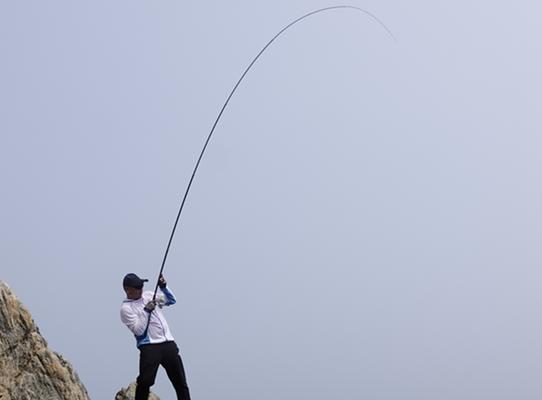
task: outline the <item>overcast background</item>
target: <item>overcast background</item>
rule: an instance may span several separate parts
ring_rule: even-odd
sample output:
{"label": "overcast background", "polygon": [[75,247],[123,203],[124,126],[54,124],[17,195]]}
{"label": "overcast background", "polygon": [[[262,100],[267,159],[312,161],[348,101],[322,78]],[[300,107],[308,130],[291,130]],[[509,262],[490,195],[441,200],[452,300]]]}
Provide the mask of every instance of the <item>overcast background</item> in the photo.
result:
{"label": "overcast background", "polygon": [[[193,398],[233,400],[366,399],[378,400],[539,399],[542,394],[541,289],[542,178],[540,100],[542,85],[540,3],[535,1],[394,1],[352,1],[380,17],[397,36],[395,44],[378,24],[363,14],[341,9],[307,19],[279,39],[248,75],[223,117],[199,170],[164,272],[179,301],[166,315],[182,353]],[[180,198],[206,136],[226,96],[252,57],[284,25],[310,10],[340,3],[319,0],[227,1],[50,1],[3,1],[0,6],[0,161],[1,175],[0,274],[30,310],[51,348],[65,356],[75,367],[93,399],[109,399],[137,376],[138,356],[134,338],[119,320],[122,275],[131,271],[155,281]],[[153,389],[165,400],[175,395],[162,370]]]}

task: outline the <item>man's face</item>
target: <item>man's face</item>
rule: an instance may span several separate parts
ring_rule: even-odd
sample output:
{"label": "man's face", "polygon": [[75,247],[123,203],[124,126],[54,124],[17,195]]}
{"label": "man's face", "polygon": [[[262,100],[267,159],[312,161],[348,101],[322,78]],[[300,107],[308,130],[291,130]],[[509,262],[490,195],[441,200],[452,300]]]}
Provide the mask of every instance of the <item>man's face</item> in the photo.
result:
{"label": "man's face", "polygon": [[128,299],[137,300],[140,298],[141,298],[142,294],[143,288],[136,288],[123,286],[124,290]]}

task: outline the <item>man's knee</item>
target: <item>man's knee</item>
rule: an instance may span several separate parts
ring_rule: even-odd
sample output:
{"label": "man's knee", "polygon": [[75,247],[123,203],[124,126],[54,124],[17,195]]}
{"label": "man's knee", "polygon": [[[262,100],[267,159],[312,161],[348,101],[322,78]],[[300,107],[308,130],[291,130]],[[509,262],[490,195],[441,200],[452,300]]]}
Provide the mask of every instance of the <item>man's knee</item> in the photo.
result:
{"label": "man's knee", "polygon": [[155,382],[155,376],[141,376],[141,375],[136,379],[137,385],[143,388],[150,388]]}

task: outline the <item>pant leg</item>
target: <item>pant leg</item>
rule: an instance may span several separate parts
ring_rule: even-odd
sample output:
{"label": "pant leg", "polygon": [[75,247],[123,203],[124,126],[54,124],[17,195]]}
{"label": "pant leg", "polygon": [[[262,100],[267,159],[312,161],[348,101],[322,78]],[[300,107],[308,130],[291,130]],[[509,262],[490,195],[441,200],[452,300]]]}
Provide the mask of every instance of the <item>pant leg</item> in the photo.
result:
{"label": "pant leg", "polygon": [[176,392],[178,400],[190,400],[189,390],[187,385],[185,373],[181,357],[180,357],[178,348],[175,342],[169,342],[164,348],[162,359],[162,365],[165,369],[168,376]]}
{"label": "pant leg", "polygon": [[137,383],[135,396],[135,400],[148,400],[150,389],[150,387],[154,384],[157,372],[161,359],[161,355],[160,348],[155,345],[149,344],[151,345],[145,345],[140,348],[139,375],[137,379]]}

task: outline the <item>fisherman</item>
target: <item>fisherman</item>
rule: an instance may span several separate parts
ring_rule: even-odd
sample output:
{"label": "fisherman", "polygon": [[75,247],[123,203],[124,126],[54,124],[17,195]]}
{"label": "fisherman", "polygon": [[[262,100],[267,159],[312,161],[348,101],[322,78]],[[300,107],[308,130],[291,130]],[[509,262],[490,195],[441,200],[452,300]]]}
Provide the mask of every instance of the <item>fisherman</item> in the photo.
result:
{"label": "fisherman", "polygon": [[150,387],[154,384],[159,365],[163,366],[176,392],[177,400],[190,400],[190,396],[183,365],[178,349],[162,311],[161,307],[176,304],[176,298],[167,286],[166,280],[161,274],[158,285],[162,293],[153,300],[154,293],[150,291],[143,292],[143,285],[149,279],[142,279],[133,273],[128,273],[123,280],[123,287],[127,298],[122,302],[120,314],[122,322],[127,326],[134,335],[140,352],[139,369],[135,396],[135,400],[147,400],[150,392]]}

